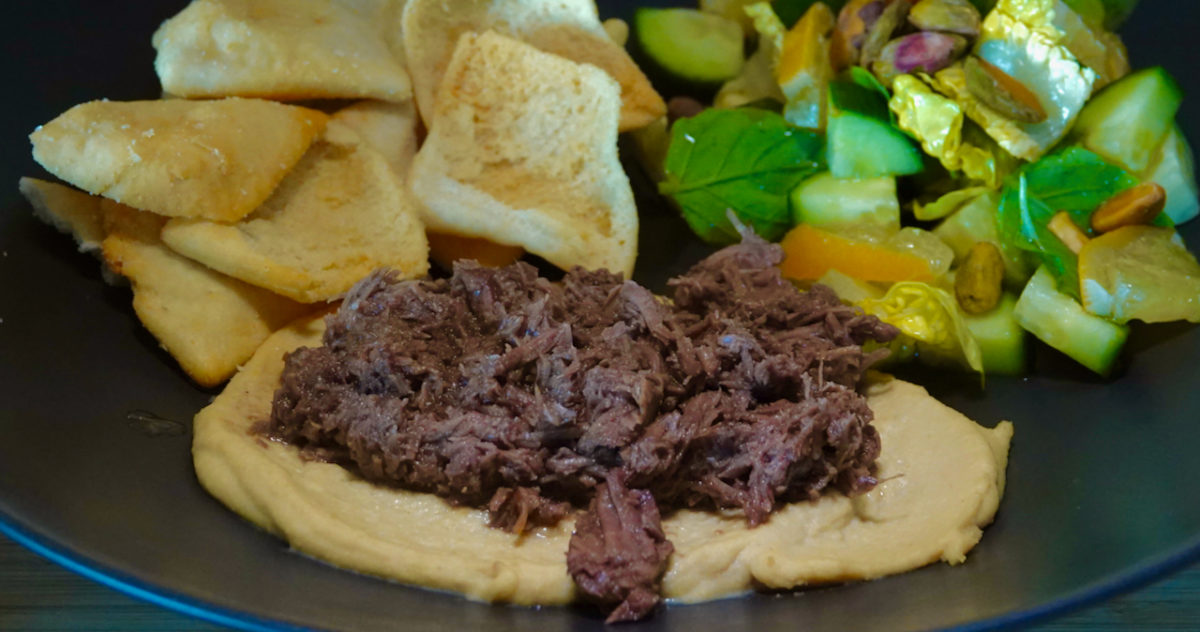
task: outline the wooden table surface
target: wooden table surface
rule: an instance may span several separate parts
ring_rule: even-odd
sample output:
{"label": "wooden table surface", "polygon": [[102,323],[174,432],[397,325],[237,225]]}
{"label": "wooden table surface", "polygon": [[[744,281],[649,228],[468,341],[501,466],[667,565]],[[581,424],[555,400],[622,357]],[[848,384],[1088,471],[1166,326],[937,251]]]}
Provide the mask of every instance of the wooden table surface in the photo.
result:
{"label": "wooden table surface", "polygon": [[[0,535],[0,630],[28,632],[73,631],[105,632],[109,631],[200,632],[224,629],[129,597],[73,573],[32,553]],[[1030,629],[1037,632],[1200,632],[1200,563],[1149,586],[1106,602],[1043,623]]]}

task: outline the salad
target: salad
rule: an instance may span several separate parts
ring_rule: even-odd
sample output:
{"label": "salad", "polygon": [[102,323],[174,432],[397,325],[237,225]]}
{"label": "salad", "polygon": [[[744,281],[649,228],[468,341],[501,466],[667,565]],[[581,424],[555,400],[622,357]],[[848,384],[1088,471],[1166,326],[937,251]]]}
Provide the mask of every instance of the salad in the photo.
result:
{"label": "salad", "polygon": [[1098,374],[1108,375],[1117,364],[1132,322],[1200,321],[1200,266],[1174,228],[1200,214],[1191,150],[1175,120],[1183,94],[1163,68],[1132,70],[1117,28],[1133,8],[1135,0],[850,0],[846,2],[703,0],[696,9],[640,9],[632,24],[633,46],[650,73],[676,93],[670,118],[636,133],[636,142],[651,173],[699,238],[718,246],[738,239],[734,218],[785,249],[782,270],[796,282],[829,284],[845,300],[897,327],[905,334],[892,344],[892,359],[1014,376],[1026,371],[1028,339],[1032,335]]}

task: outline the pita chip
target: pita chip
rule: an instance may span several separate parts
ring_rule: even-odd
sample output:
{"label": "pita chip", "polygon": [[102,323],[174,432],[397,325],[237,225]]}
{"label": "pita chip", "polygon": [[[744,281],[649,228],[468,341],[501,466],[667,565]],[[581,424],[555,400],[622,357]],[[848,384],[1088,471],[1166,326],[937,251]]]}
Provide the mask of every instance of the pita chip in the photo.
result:
{"label": "pita chip", "polygon": [[[347,144],[360,140],[383,156],[396,174],[403,180],[407,180],[409,168],[418,146],[416,110],[411,100],[404,103],[393,103],[377,101],[361,101],[339,110],[331,115],[331,122],[337,124],[326,131],[326,138]],[[353,132],[353,136],[344,135],[345,130]]]}
{"label": "pita chip", "polygon": [[157,52],[155,69],[166,93],[189,98],[241,96],[288,100],[331,98],[370,98],[400,102],[411,98],[411,86],[401,58],[394,53],[389,41],[396,37],[386,24],[397,24],[398,5],[377,0],[335,2],[328,0],[195,0],[179,14],[163,23],[151,40]]}
{"label": "pita chip", "polygon": [[335,299],[377,267],[394,267],[404,279],[423,276],[428,268],[428,246],[418,211],[398,177],[381,154],[357,141],[347,144],[330,140],[354,133],[331,121],[328,135],[317,142],[261,207],[235,225],[203,220],[174,219],[166,225],[161,236],[168,246],[180,253],[232,277],[305,303]]}
{"label": "pita chip", "polygon": [[103,242],[103,256],[113,270],[129,279],[133,290],[133,309],[142,323],[193,380],[205,387],[218,385],[232,375],[272,332],[311,311],[309,307],[228,277],[173,252],[160,242],[159,233],[167,219],[101,199],[107,236]]}
{"label": "pita chip", "polygon": [[318,111],[266,101],[233,98],[213,101],[164,100],[123,102],[95,101],[78,105],[31,133],[34,159],[56,176],[88,192],[137,208],[168,216],[204,218],[234,222],[260,206],[325,126],[326,116]]}
{"label": "pita chip", "polygon": [[404,45],[418,107],[427,127],[431,126],[433,101],[458,39],[463,33],[490,30],[524,41],[541,50],[600,67],[620,84],[622,102],[619,130],[628,131],[648,124],[666,112],[665,103],[625,50],[609,37],[600,20],[594,0],[463,0],[450,3],[443,0],[408,0],[403,13]]}
{"label": "pita chip", "polygon": [[64,185],[30,177],[22,177],[19,182],[19,190],[30,203],[36,216],[61,232],[69,234],[75,239],[80,252],[99,253],[105,235],[101,205],[102,198],[96,197]]}
{"label": "pita chip", "polygon": [[429,134],[414,160],[410,180],[413,191],[423,205],[423,217],[430,230],[487,239],[500,244],[518,245],[564,269],[577,265],[631,274],[636,256],[638,219],[631,188],[617,156],[617,123],[620,107],[620,88],[615,81],[594,66],[576,63],[493,32],[463,35],[445,74]]}

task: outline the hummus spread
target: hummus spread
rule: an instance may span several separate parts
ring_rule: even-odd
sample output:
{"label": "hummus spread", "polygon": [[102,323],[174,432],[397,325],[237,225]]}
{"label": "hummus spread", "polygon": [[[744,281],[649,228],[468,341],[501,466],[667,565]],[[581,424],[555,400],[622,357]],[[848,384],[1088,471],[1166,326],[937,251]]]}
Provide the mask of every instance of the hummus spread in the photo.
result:
{"label": "hummus spread", "polygon": [[[317,318],[297,322],[270,337],[218,398],[195,417],[193,454],[198,478],[209,492],[248,520],[286,540],[295,549],[342,567],[415,585],[458,592],[473,599],[531,604],[564,604],[574,599],[576,588],[567,570],[565,554],[574,524],[572,518],[519,535],[490,527],[486,510],[453,506],[440,497],[371,484],[339,465],[303,458],[298,447],[263,439],[252,427],[268,417],[286,351],[320,344],[325,321]],[[783,589],[812,584],[876,578],[936,562],[961,563],[993,518],[1003,492],[1005,466],[1013,427],[1007,421],[987,430],[933,399],[920,386],[881,377],[866,390],[883,446],[877,462],[879,483],[873,490],[851,499],[832,491],[816,501],[792,504],[774,511],[763,525],[750,529],[740,512],[677,511],[663,518],[663,528],[675,548],[661,585],[664,597],[686,602],[714,599],[760,586]]]}

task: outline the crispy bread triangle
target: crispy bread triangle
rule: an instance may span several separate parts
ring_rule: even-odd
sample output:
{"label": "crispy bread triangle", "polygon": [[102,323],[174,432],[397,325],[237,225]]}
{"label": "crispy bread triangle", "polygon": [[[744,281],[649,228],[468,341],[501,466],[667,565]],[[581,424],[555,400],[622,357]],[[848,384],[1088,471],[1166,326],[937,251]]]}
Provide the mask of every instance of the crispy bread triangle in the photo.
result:
{"label": "crispy bread triangle", "polygon": [[76,106],[30,134],[35,160],[53,174],[84,190],[139,209],[166,216],[203,218],[234,222],[259,206],[307,149],[313,138],[323,130],[327,118],[321,112],[267,101],[233,98],[213,101],[166,100],[121,102],[96,100]]}
{"label": "crispy bread triangle", "polygon": [[620,129],[626,131],[642,127],[667,112],[664,102],[623,48],[609,38],[601,23],[593,0],[459,0],[452,3],[441,0],[410,0],[403,10],[404,43],[418,107],[427,126],[431,123],[434,99],[459,37],[464,33],[491,30],[525,41],[542,50],[599,67],[619,82],[622,102]]}
{"label": "crispy bread triangle", "polygon": [[417,208],[383,156],[360,141],[334,142],[330,138],[354,138],[354,132],[332,121],[326,137],[318,141],[261,207],[238,223],[230,224],[200,220],[176,219],[167,224],[161,237],[171,248],[216,270],[299,301],[312,302],[335,299],[377,267],[396,268],[404,278],[421,277],[428,269],[428,248]]}
{"label": "crispy bread triangle", "polygon": [[249,96],[285,100],[329,98],[371,98],[402,102],[411,97],[411,86],[401,58],[393,51],[402,49],[394,34],[398,32],[398,4],[381,1],[332,2],[327,0],[195,0],[179,14],[163,23],[152,39],[156,51],[155,69],[166,93],[187,97]]}
{"label": "crispy bread triangle", "polygon": [[103,243],[103,257],[114,271],[129,278],[133,291],[133,307],[140,321],[175,359],[189,376],[202,386],[215,386],[229,378],[272,332],[310,311],[310,307],[220,274],[174,252],[161,243],[159,235],[166,218],[113,203],[102,199],[106,237]]}
{"label": "crispy bread triangle", "polygon": [[425,222],[431,230],[485,238],[500,244],[518,245],[560,267],[604,268],[630,275],[636,257],[638,217],[630,185],[617,156],[617,123],[620,101],[618,84],[595,66],[579,64],[493,32],[463,35],[445,75],[429,136],[415,158],[411,174],[411,188],[423,204]]}

